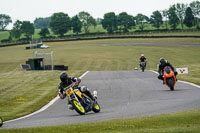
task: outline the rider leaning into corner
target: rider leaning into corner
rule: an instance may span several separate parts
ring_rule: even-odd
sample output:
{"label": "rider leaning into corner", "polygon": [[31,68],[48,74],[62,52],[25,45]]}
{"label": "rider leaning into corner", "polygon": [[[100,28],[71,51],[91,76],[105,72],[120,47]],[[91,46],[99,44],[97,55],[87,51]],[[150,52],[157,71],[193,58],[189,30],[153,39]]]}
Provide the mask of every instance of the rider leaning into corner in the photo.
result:
{"label": "rider leaning into corner", "polygon": [[[95,99],[89,90],[86,86],[83,86],[79,87],[78,85],[81,81],[81,79],[79,78],[71,77],[70,78],[66,72],[61,72],[60,77],[61,82],[58,84],[59,94],[60,98],[63,99],[66,97],[66,93],[64,92],[64,88],[68,87],[69,86],[73,84],[71,83],[77,83],[78,80],[78,84],[75,85],[75,88],[80,90],[81,92],[86,94],[87,95],[94,101],[95,101]],[[68,99],[68,105],[69,109],[72,109],[72,107]]]}
{"label": "rider leaning into corner", "polygon": [[[174,68],[168,61],[163,58],[160,58],[160,63],[158,68],[158,72],[159,74],[158,79],[163,80],[164,80],[163,76],[164,72],[164,68],[167,66],[171,67],[171,68],[174,73],[176,77],[177,73],[174,69]],[[177,80],[177,79],[176,78],[176,80]],[[163,83],[164,83],[164,82],[163,81]]]}
{"label": "rider leaning into corner", "polygon": [[145,56],[143,55],[145,54],[141,54],[141,56],[139,60],[139,64],[141,68],[141,62],[145,62],[145,68],[146,66],[147,60]]}

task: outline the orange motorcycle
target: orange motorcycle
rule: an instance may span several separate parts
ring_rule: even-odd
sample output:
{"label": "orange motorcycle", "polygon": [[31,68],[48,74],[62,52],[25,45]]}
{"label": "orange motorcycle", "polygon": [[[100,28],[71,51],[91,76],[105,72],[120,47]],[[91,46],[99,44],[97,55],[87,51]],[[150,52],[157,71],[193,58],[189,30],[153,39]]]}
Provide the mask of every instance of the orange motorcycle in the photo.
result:
{"label": "orange motorcycle", "polygon": [[176,78],[174,73],[171,68],[172,67],[166,66],[164,69],[164,82],[170,89],[171,90],[173,91],[176,83]]}

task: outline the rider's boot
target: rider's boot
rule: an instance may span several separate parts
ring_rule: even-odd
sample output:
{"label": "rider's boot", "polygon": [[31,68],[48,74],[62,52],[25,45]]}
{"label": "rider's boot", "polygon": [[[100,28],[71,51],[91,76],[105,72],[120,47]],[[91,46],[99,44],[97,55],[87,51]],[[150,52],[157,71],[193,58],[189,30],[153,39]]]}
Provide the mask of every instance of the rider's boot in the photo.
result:
{"label": "rider's boot", "polygon": [[93,96],[96,100],[97,98],[97,91],[93,91]]}
{"label": "rider's boot", "polygon": [[94,103],[96,103],[97,99],[97,91],[93,91]]}

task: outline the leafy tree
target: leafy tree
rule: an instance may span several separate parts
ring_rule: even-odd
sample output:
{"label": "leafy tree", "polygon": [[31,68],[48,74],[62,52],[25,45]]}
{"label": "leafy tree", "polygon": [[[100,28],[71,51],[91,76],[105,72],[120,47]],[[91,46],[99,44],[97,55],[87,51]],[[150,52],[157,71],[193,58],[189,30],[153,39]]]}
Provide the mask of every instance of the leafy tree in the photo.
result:
{"label": "leafy tree", "polygon": [[101,22],[104,29],[105,29],[109,32],[107,33],[112,33],[117,30],[117,17],[114,12],[111,12],[104,14],[104,17]]}
{"label": "leafy tree", "polygon": [[187,27],[191,28],[193,26],[194,16],[192,11],[190,7],[189,6],[186,10],[185,14],[187,14],[185,16],[184,23]]}
{"label": "leafy tree", "polygon": [[51,17],[46,17],[48,18],[36,18],[34,21],[34,27],[37,29],[45,28],[49,28],[50,18]]}
{"label": "leafy tree", "polygon": [[23,21],[22,24],[21,29],[23,34],[24,33],[26,37],[27,38],[29,38],[27,39],[31,38],[31,37],[34,33],[34,24],[29,21]]}
{"label": "leafy tree", "polygon": [[59,13],[55,13],[51,16],[50,27],[54,34],[62,36],[64,36],[64,34],[68,32],[71,28],[71,21],[69,16],[67,16],[69,15],[61,12]]}
{"label": "leafy tree", "polygon": [[94,26],[95,29],[97,25],[97,24],[96,20],[92,17],[90,17],[90,21],[92,26]]}
{"label": "leafy tree", "polygon": [[157,28],[158,29],[159,29],[161,24],[163,23],[162,18],[162,14],[158,11],[154,11],[150,18],[151,25],[152,23],[153,25],[153,26]]}
{"label": "leafy tree", "polygon": [[12,23],[11,17],[5,14],[0,14],[0,30],[5,30],[5,28],[10,24],[8,23]]}
{"label": "leafy tree", "polygon": [[198,29],[200,26],[199,26],[200,12],[200,1],[194,1],[190,3],[190,6],[191,8],[196,21],[196,25]]}
{"label": "leafy tree", "polygon": [[146,16],[142,14],[137,14],[136,18],[135,16],[136,22],[136,24],[139,25],[139,29],[143,31],[143,30],[145,26],[145,22],[146,24],[149,20],[150,19]]}
{"label": "leafy tree", "polygon": [[82,24],[77,15],[73,17],[72,18],[72,26],[73,32],[77,34],[81,32]]}
{"label": "leafy tree", "polygon": [[129,15],[125,12],[123,12],[119,14],[117,18],[117,23],[119,27],[120,25],[120,29],[124,30],[122,31],[124,32],[128,32],[128,30],[132,28],[134,25],[135,27],[135,23],[133,17],[134,16]]}
{"label": "leafy tree", "polygon": [[183,23],[186,9],[186,5],[182,4],[184,3],[180,4],[182,3],[178,3],[174,6],[176,6],[176,13],[180,21],[182,29],[183,29],[183,25],[184,27]]}
{"label": "leafy tree", "polygon": [[162,11],[162,15],[164,19],[164,23],[166,27],[166,29],[168,29],[168,25],[169,15],[167,14],[169,14],[167,9],[166,9]]}
{"label": "leafy tree", "polygon": [[176,14],[176,9],[175,5],[174,5],[170,7],[168,11],[169,15],[169,23],[172,27],[174,30],[175,30],[179,22],[179,19],[177,15]]}
{"label": "leafy tree", "polygon": [[81,11],[83,12],[79,12],[78,16],[83,25],[85,33],[88,33],[89,31],[89,26],[94,25],[93,19],[95,19],[87,12]]}
{"label": "leafy tree", "polygon": [[14,23],[12,30],[9,32],[11,37],[13,37],[17,39],[20,39],[22,32],[22,27],[21,29],[22,25],[22,22],[18,20]]}
{"label": "leafy tree", "polygon": [[47,38],[45,37],[50,34],[49,30],[47,29],[49,28],[42,28],[40,32],[39,31],[39,35],[43,38]]}

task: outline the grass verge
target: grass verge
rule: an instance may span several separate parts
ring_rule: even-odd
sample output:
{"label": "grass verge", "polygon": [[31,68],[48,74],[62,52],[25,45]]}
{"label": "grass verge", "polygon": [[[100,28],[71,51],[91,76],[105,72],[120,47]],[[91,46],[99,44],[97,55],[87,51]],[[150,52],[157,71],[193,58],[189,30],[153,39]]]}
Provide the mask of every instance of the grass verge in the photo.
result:
{"label": "grass verge", "polygon": [[118,119],[114,120],[99,122],[91,123],[77,124],[63,125],[47,127],[26,128],[18,129],[0,129],[0,132],[7,133],[67,133],[75,133],[73,132],[82,133],[134,133],[185,133],[199,133],[200,127],[200,110],[194,110],[192,111],[186,111],[178,113],[174,113],[158,115],[150,117],[146,117],[130,119],[122,119],[118,120]]}

